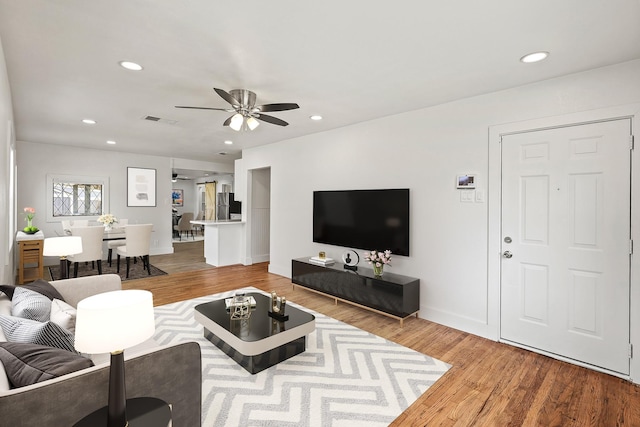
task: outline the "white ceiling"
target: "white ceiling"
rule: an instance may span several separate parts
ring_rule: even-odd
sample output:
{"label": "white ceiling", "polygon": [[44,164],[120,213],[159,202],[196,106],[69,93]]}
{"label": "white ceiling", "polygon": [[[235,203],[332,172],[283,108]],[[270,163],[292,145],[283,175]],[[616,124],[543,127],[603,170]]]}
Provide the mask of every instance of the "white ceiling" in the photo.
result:
{"label": "white ceiling", "polygon": [[[285,0],[228,2],[209,0],[0,0],[0,31],[12,93],[17,140],[97,148],[225,163],[241,156],[239,150],[292,138],[572,73],[640,58],[640,0],[405,0],[381,2],[358,0]],[[270,114],[291,123],[286,128],[264,123],[254,131],[238,133],[221,125],[230,114],[221,111],[179,110],[174,105],[229,107],[212,89],[216,87],[224,89],[245,88],[257,93],[258,103],[297,102],[301,109]],[[518,60],[525,54],[540,49],[552,53],[545,62],[525,65]],[[122,60],[136,61],[145,67],[141,72],[126,71],[117,64]],[[147,115],[159,117],[175,124],[142,120]],[[99,124],[91,126],[80,123],[83,118],[94,118]],[[319,123],[308,119],[313,113],[325,116]],[[118,143],[112,148],[104,143],[109,139]],[[223,145],[230,138],[232,146]]]}

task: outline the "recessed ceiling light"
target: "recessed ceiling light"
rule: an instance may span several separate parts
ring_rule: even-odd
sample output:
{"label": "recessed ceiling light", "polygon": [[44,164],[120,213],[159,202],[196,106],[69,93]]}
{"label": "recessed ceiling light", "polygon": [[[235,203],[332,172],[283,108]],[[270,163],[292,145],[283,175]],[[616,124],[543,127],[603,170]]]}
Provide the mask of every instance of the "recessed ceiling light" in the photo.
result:
{"label": "recessed ceiling light", "polygon": [[97,122],[95,120],[91,119],[83,119],[82,122],[86,124],[96,124]]}
{"label": "recessed ceiling light", "polygon": [[106,141],[106,143],[110,145],[115,145],[116,143],[116,141],[110,140]]}
{"label": "recessed ceiling light", "polygon": [[309,117],[311,118],[309,119],[316,121],[322,120],[323,117],[319,115],[313,115]]}
{"label": "recessed ceiling light", "polygon": [[228,145],[232,145],[233,143],[233,142],[229,140],[225,140],[224,143],[224,144]]}
{"label": "recessed ceiling light", "polygon": [[128,61],[121,61],[120,60],[119,65],[126,69],[134,71],[140,71],[144,68],[142,66],[136,63]]}
{"label": "recessed ceiling light", "polygon": [[526,55],[521,58],[520,61],[524,63],[532,63],[541,61],[545,59],[549,56],[549,53],[544,51],[539,51],[541,52],[534,52]]}

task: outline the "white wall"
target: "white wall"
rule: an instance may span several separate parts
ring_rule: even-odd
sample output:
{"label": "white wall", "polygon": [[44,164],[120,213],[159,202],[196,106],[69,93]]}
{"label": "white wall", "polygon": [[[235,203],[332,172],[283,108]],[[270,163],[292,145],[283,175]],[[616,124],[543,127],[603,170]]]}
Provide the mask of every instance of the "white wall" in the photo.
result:
{"label": "white wall", "polygon": [[12,204],[10,199],[12,195],[11,188],[11,176],[16,174],[10,167],[10,153],[15,143],[15,137],[13,131],[13,116],[11,96],[2,44],[0,39],[0,201],[2,205],[0,212],[0,284],[14,284],[14,238],[15,222],[11,209]]}
{"label": "white wall", "polygon": [[[108,150],[99,150],[19,141],[17,145],[18,171],[18,207],[31,206],[36,209],[34,224],[42,230],[47,238],[57,236],[56,231],[61,232],[60,221],[46,222],[46,183],[48,174],[90,176],[109,177],[109,205],[105,210],[119,218],[127,218],[130,224],[154,223],[151,245],[151,254],[172,253],[171,172],[170,159],[156,156],[139,155]],[[135,167],[156,169],[156,207],[127,207],[127,167]]]}
{"label": "white wall", "polygon": [[[626,63],[467,99],[243,151],[242,167],[246,171],[267,167],[271,168],[271,222],[270,271],[290,278],[291,259],[312,255],[323,249],[330,257],[339,259],[344,248],[312,243],[312,194],[313,190],[392,188],[411,188],[411,257],[393,257],[391,272],[421,278],[421,317],[482,336],[497,339],[496,331],[488,325],[488,206],[486,200],[493,195],[485,193],[485,202],[460,202],[460,192],[455,187],[456,174],[476,173],[478,190],[488,191],[488,130],[489,126],[638,102],[640,98],[640,60]],[[324,120],[332,120],[328,111]],[[247,182],[245,175],[237,182]]]}

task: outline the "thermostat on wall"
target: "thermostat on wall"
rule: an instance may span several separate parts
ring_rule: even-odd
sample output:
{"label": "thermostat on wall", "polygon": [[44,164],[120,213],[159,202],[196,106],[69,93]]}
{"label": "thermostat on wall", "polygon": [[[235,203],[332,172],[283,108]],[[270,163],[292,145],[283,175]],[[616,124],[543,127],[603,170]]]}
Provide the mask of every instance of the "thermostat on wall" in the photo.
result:
{"label": "thermostat on wall", "polygon": [[457,187],[455,188],[462,189],[475,189],[475,175],[471,175],[467,174],[468,175],[459,175],[458,174],[456,184],[457,182]]}

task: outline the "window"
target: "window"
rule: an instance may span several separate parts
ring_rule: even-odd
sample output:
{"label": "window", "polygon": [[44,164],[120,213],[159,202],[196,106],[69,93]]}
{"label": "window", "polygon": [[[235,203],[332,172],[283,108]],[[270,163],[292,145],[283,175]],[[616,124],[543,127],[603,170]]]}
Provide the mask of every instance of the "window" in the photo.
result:
{"label": "window", "polygon": [[101,184],[84,184],[65,182],[53,182],[53,217],[82,215],[83,216],[93,216],[102,214],[102,195],[103,189]]}
{"label": "window", "polygon": [[79,219],[96,217],[108,211],[108,179],[101,177],[65,176],[60,175],[58,176],[49,175],[47,178],[47,195],[48,199],[47,220],[52,221],[61,220],[70,217]]}

